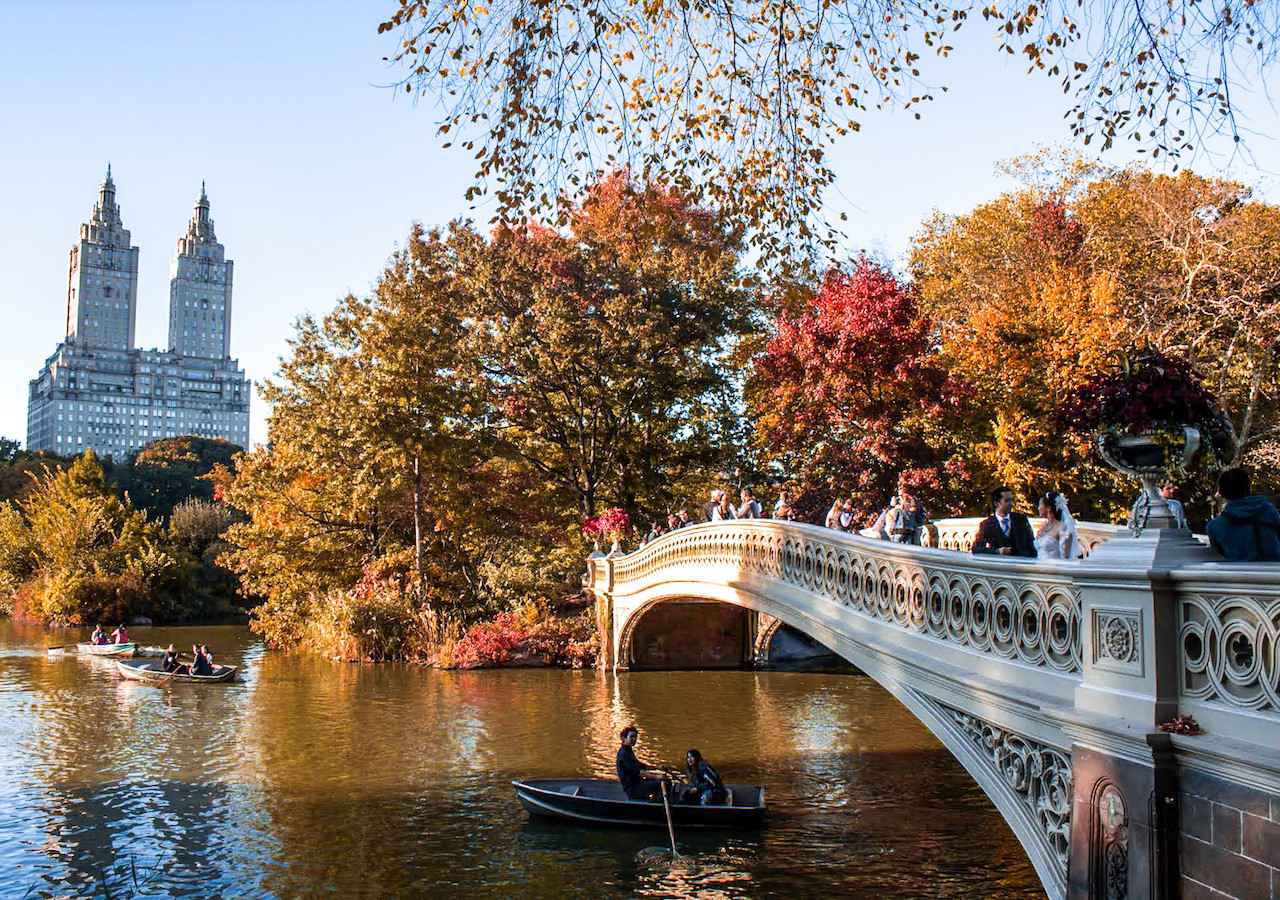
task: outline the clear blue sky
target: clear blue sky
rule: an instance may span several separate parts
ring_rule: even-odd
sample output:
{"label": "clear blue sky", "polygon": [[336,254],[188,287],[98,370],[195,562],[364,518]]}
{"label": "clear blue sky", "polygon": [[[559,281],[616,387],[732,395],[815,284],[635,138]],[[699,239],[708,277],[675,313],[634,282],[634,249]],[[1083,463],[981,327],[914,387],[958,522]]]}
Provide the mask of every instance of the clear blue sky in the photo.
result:
{"label": "clear blue sky", "polygon": [[[141,251],[138,344],[159,347],[167,342],[168,266],[204,178],[218,234],[236,264],[232,350],[255,381],[272,375],[298,315],[325,312],[346,292],[365,293],[412,222],[443,223],[468,211],[462,197],[472,168],[459,152],[438,150],[431,109],[383,86],[395,78],[380,60],[392,46],[375,28],[392,1],[372,2],[19,2],[8,0],[0,49],[0,284],[0,435],[25,439],[27,383],[64,333],[67,254],[92,206],[107,160],[111,161],[123,217]],[[850,246],[899,258],[922,219],[934,209],[961,212],[1010,186],[994,171],[997,161],[1069,139],[1062,118],[1068,104],[1051,80],[1025,76],[1018,62],[1001,57],[980,25],[961,38],[955,58],[932,65],[929,74],[951,88],[917,120],[901,113],[868,115],[861,132],[835,149],[839,182],[829,206],[849,213]],[[1209,155],[1196,168],[1230,174],[1259,185],[1266,196],[1280,200],[1280,115],[1260,96],[1250,99],[1253,162]],[[265,409],[255,397],[252,438],[263,440]],[[1132,156],[1115,153],[1109,161],[1124,163]]]}

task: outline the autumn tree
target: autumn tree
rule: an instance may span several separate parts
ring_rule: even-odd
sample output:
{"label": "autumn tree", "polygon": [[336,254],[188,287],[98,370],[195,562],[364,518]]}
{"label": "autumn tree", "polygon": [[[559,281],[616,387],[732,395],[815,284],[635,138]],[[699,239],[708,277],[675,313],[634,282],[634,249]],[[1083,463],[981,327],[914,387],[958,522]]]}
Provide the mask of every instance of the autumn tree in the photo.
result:
{"label": "autumn tree", "polygon": [[1230,180],[1202,177],[1189,172],[1170,177],[1132,169],[1091,184],[1078,203],[1078,215],[1089,231],[1088,249],[1096,265],[1115,274],[1141,338],[1162,349],[1186,356],[1208,379],[1208,384],[1230,413],[1238,441],[1234,464],[1246,463],[1262,467],[1272,480],[1280,480],[1280,469],[1273,464],[1280,454],[1280,263],[1280,208],[1255,199],[1247,186]]}
{"label": "autumn tree", "polygon": [[568,230],[499,228],[487,238],[462,222],[443,230],[414,229],[368,298],[347,297],[323,320],[303,319],[279,374],[263,391],[272,406],[268,445],[237,458],[238,471],[217,473],[218,494],[249,519],[228,529],[224,563],[241,576],[245,590],[267,597],[254,623],[273,645],[346,646],[362,621],[381,636],[375,653],[403,653],[416,642],[430,644],[487,612],[574,591],[583,551],[580,522],[605,501],[635,510],[663,508],[683,477],[717,469],[733,452],[722,439],[733,416],[734,390],[725,362],[739,335],[751,327],[751,298],[738,285],[736,236],[678,196],[616,178],[601,183],[575,212]]}
{"label": "autumn tree", "polygon": [[964,389],[933,357],[928,322],[920,313],[913,291],[881,266],[863,257],[849,271],[831,270],[804,309],[781,312],[764,352],[755,361],[747,388],[748,407],[760,451],[801,487],[797,506],[814,518],[837,496],[851,496],[862,518],[883,507],[900,486],[909,488],[946,510],[966,496],[961,469],[951,461],[951,437],[948,427]]}
{"label": "autumn tree", "polygon": [[0,538],[6,546],[0,556],[5,569],[0,584],[24,590],[26,615],[52,622],[82,624],[103,614],[117,619],[132,613],[171,615],[175,598],[169,582],[175,575],[175,559],[166,546],[161,531],[114,491],[92,451],[87,451],[64,470],[46,469],[19,503],[0,506]]}
{"label": "autumn tree", "polygon": [[[837,140],[861,129],[872,110],[895,107],[915,112],[938,93],[930,62],[950,56],[953,31],[978,18],[974,4],[949,0],[926,4],[873,0],[841,4],[820,2],[727,4],[582,0],[531,6],[521,2],[476,3],[471,0],[402,0],[378,28],[397,37],[387,56],[402,67],[404,87],[436,101],[443,112],[438,134],[473,154],[479,163],[468,199],[492,187],[501,222],[554,213],[563,192],[576,192],[611,170],[628,166],[638,177],[672,185],[698,203],[718,207],[730,223],[748,230],[766,261],[818,243],[833,244],[837,233],[822,214],[824,196],[835,177],[828,155]],[[1181,154],[1212,133],[1225,131],[1238,140],[1236,87],[1251,69],[1264,78],[1275,59],[1280,7],[1251,0],[1138,0],[1120,5],[1104,0],[1018,1],[982,5],[980,21],[997,32],[999,50],[1025,58],[1029,70],[1056,78],[1069,96],[1068,128],[1085,143],[1131,140],[1156,154]]]}
{"label": "autumn tree", "polygon": [[358,370],[359,332],[350,324],[367,318],[364,302],[349,297],[322,320],[303,318],[277,377],[262,386],[263,398],[272,405],[268,443],[239,456],[235,473],[220,467],[213,474],[217,495],[248,518],[228,529],[225,538],[230,547],[219,560],[240,578],[242,592],[266,598],[255,612],[255,626],[276,647],[297,644],[316,601],[328,592],[348,589],[360,578],[365,565],[404,545],[394,526],[405,470],[387,457],[383,441],[373,445],[366,415],[370,403],[360,393],[363,383]]}
{"label": "autumn tree", "polygon": [[[1055,409],[1072,389],[1113,360],[1115,354],[1132,343],[1135,332],[1126,318],[1114,275],[1095,270],[1084,252],[1085,228],[1061,195],[1030,190],[1002,196],[962,216],[935,216],[925,224],[912,249],[912,272],[939,342],[940,364],[963,377],[970,390],[959,432],[968,469],[981,485],[1008,484],[1028,504],[1049,488],[1067,492],[1077,511],[1110,514],[1110,503],[1122,482],[1084,443],[1059,436],[1053,423]],[[1102,509],[1090,509],[1102,497]]]}
{"label": "autumn tree", "polygon": [[[912,272],[937,335],[942,363],[964,377],[973,390],[963,431],[971,468],[982,481],[1010,483],[1027,501],[1046,489],[1067,490],[1080,513],[1103,519],[1124,515],[1133,486],[1099,461],[1088,440],[1058,434],[1053,412],[1070,391],[1115,363],[1123,349],[1146,344],[1190,359],[1225,406],[1241,438],[1239,459],[1267,468],[1280,419],[1276,409],[1278,284],[1277,235],[1280,210],[1252,200],[1241,185],[1192,175],[1158,176],[1141,169],[1118,171],[1076,165],[958,216],[936,216],[927,222],[912,247]],[[1212,472],[1189,489],[1202,517],[1209,512]]]}
{"label": "autumn tree", "polygon": [[712,213],[699,209],[678,193],[635,184],[618,174],[595,186],[585,201],[572,211],[568,231],[499,228],[489,243],[472,240],[465,289],[472,298],[466,349],[477,394],[472,421],[500,453],[527,465],[561,493],[580,517],[593,516],[603,501],[636,512],[664,513],[674,499],[672,490],[692,472],[715,473],[731,458],[735,390],[727,365],[737,341],[754,329],[752,297],[738,283],[739,238]]}

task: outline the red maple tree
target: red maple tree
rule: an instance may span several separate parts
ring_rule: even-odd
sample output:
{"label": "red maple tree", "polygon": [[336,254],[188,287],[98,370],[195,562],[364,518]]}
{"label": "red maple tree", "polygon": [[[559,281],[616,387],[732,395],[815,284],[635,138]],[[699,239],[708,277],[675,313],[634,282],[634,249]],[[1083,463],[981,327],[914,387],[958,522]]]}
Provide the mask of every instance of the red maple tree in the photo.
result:
{"label": "red maple tree", "polygon": [[948,483],[963,474],[958,463],[948,462],[950,437],[946,422],[965,392],[934,358],[927,321],[920,315],[913,292],[884,267],[863,256],[849,271],[830,270],[812,300],[800,312],[780,312],[765,351],[754,360],[748,383],[748,398],[760,449],[800,487],[799,508],[812,519],[836,496],[851,496],[859,516],[867,517],[883,507],[901,483],[935,504],[946,501]]}

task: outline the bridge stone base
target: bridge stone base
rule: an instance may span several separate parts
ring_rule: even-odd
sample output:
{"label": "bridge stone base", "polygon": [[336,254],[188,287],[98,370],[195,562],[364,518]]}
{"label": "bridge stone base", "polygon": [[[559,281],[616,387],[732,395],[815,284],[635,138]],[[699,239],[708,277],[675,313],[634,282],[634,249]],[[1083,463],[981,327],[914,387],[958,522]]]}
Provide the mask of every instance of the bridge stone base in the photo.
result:
{"label": "bridge stone base", "polygon": [[1177,803],[1181,813],[1178,852],[1181,870],[1181,894],[1182,898],[1265,897],[1280,900],[1280,796],[1240,783],[1193,771],[1182,773],[1178,786]]}

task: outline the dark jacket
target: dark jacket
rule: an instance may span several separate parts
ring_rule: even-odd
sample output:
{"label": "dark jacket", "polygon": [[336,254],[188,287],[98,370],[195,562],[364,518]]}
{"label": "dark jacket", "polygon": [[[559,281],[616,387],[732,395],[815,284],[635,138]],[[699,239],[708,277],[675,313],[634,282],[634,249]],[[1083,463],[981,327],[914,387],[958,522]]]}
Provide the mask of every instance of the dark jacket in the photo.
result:
{"label": "dark jacket", "polygon": [[1033,558],[1037,556],[1035,545],[1035,538],[1028,517],[1022,513],[1011,512],[1009,516],[1009,534],[1005,535],[995,515],[990,516],[981,523],[970,551],[975,554],[999,554],[1002,547],[1012,547],[1012,556]]}
{"label": "dark jacket", "polygon": [[631,796],[642,781],[642,773],[645,767],[639,762],[632,748],[626,745],[621,745],[616,756],[616,770],[618,778],[628,796]]}
{"label": "dark jacket", "polygon": [[1212,548],[1231,562],[1280,561],[1280,512],[1266,497],[1256,495],[1228,502],[1222,514],[1210,520],[1206,527]]}
{"label": "dark jacket", "polygon": [[724,789],[724,785],[720,775],[707,761],[701,760],[695,770],[690,773],[690,785],[698,791],[720,791]]}

